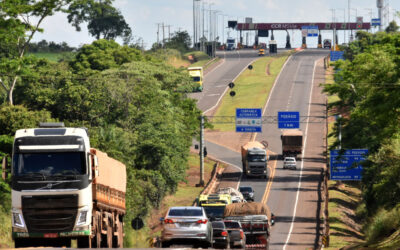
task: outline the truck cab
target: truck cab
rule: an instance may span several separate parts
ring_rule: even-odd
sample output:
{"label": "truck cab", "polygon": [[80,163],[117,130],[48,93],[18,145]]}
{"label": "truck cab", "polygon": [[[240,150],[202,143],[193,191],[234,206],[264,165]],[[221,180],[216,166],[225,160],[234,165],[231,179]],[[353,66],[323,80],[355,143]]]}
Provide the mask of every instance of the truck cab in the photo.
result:
{"label": "truck cab", "polygon": [[208,217],[211,219],[222,218],[226,205],[232,204],[232,202],[231,195],[227,194],[211,194],[209,195],[200,195],[198,201],[198,205],[204,208]]}
{"label": "truck cab", "polygon": [[188,72],[191,77],[193,81],[193,82],[197,83],[197,85],[195,91],[202,91],[203,89],[203,68],[201,67],[189,67],[188,70]]}
{"label": "truck cab", "polygon": [[229,50],[236,50],[236,46],[235,39],[233,38],[228,38],[227,41],[227,45],[226,49]]}
{"label": "truck cab", "polygon": [[268,174],[267,168],[268,162],[268,156],[267,151],[264,145],[259,142],[255,141],[251,142],[246,143],[248,144],[243,145],[241,149],[242,153],[242,157],[243,173],[247,176],[262,177],[267,178]]}

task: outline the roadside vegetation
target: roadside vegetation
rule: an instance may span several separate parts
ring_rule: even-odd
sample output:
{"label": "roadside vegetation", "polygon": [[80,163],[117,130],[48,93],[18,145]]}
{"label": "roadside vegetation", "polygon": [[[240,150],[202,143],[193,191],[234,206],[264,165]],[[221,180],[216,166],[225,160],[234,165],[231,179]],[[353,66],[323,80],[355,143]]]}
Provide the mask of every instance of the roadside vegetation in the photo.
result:
{"label": "roadside vegetation", "polygon": [[[348,60],[340,61],[335,64],[335,70],[334,83],[325,85],[325,91],[329,94],[339,98],[330,105],[337,110],[345,110],[345,114],[340,120],[342,127],[342,148],[348,149],[355,148],[364,148],[369,149],[369,156],[367,161],[363,163],[363,177],[359,186],[361,199],[357,207],[348,205],[355,213],[357,218],[361,219],[362,226],[361,231],[364,236],[360,239],[364,241],[353,248],[369,247],[374,248],[391,249],[400,247],[400,195],[400,161],[400,128],[398,124],[400,117],[398,110],[400,98],[400,76],[398,56],[400,55],[397,49],[400,39],[397,25],[393,22],[386,31],[373,34],[362,32],[357,32],[357,40],[351,43],[345,49],[345,56]],[[332,135],[337,138],[338,132],[338,123],[334,124]],[[338,141],[334,140],[330,148],[337,148]]]}
{"label": "roadside vegetation", "polygon": [[[219,106],[214,115],[217,116],[235,116],[235,110],[240,107],[253,108],[263,108],[268,98],[271,89],[277,76],[281,70],[289,55],[287,52],[286,54],[270,57],[263,57],[252,64],[253,70],[247,69],[234,81],[235,86],[232,90],[236,91],[236,95],[232,98],[228,93],[223,97]],[[235,131],[235,124],[215,124],[214,129],[221,132],[228,131]]]}
{"label": "roadside vegetation", "polygon": [[[27,54],[31,40],[40,28],[40,24],[24,23],[24,21],[41,20],[63,8],[65,1],[57,0],[28,2],[6,1],[0,2],[1,11],[0,16],[0,109],[0,159],[8,156],[9,164],[15,130],[23,128],[37,127],[38,122],[63,121],[67,126],[88,127],[92,146],[123,162],[127,167],[127,189],[126,200],[127,214],[125,218],[126,239],[130,239],[130,220],[136,217],[146,218],[152,209],[160,207],[163,198],[176,192],[180,183],[186,180],[186,172],[189,166],[189,152],[192,139],[198,135],[198,118],[201,113],[197,108],[195,101],[186,97],[186,93],[194,89],[194,84],[185,69],[177,69],[160,59],[143,52],[134,46],[120,45],[112,40],[101,39],[78,49],[72,57],[62,61],[53,61]],[[0,180],[0,245],[10,247],[10,178],[5,181]],[[103,30],[92,35],[102,37],[109,31]],[[125,247],[131,247],[130,241],[126,240]],[[28,18],[19,19],[20,14]],[[122,34],[113,33],[116,38]],[[111,0],[104,4],[112,4]]]}

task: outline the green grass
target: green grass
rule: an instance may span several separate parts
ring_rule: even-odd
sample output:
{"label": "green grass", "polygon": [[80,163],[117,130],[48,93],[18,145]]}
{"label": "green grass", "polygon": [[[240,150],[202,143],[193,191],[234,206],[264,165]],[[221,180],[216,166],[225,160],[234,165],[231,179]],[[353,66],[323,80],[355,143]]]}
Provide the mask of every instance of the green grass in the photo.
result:
{"label": "green grass", "polygon": [[[10,248],[14,246],[14,244],[11,237],[11,214],[9,213],[4,212],[0,210],[0,248]],[[1,210],[1,206],[0,208]]]}
{"label": "green grass", "polygon": [[62,59],[68,59],[73,57],[74,53],[72,52],[63,52],[59,53],[45,52],[37,52],[35,53],[28,53],[28,55],[32,55],[38,58],[43,58],[53,62],[57,62],[61,60]]}
{"label": "green grass", "polygon": [[[228,94],[224,96],[214,116],[235,116],[235,112],[236,108],[263,108],[266,102],[274,82],[282,67],[289,55],[288,53],[277,57],[264,57],[253,63],[253,70],[246,69],[236,80],[233,90],[237,93],[233,98]],[[214,129],[221,131],[234,131],[235,127],[235,124],[215,124]],[[270,64],[270,75],[266,75],[266,69],[268,64]]]}
{"label": "green grass", "polygon": [[339,249],[345,246],[356,243],[361,242],[362,234],[353,231],[351,227],[347,224],[346,224],[349,219],[347,215],[342,208],[343,207],[354,210],[357,205],[361,199],[361,193],[359,189],[346,184],[343,184],[335,188],[336,181],[329,181],[329,215],[330,237],[330,244],[328,249]]}

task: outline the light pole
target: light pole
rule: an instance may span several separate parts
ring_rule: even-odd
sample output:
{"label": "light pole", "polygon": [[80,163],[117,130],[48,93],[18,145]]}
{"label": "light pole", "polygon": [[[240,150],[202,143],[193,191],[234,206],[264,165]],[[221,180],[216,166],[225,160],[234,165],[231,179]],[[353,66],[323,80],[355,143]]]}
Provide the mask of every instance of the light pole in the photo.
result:
{"label": "light pole", "polygon": [[330,9],[332,12],[332,26],[334,26],[333,29],[333,44],[332,48],[334,48],[331,50],[335,51],[336,49],[336,32],[335,17],[335,9]]}
{"label": "light pole", "polygon": [[[344,17],[344,23],[346,23],[346,9],[342,8],[340,8],[336,10],[343,10],[343,15],[344,13],[343,19]],[[344,34],[344,38],[343,43],[345,43],[345,39],[346,33],[345,35],[345,30],[343,30]]]}

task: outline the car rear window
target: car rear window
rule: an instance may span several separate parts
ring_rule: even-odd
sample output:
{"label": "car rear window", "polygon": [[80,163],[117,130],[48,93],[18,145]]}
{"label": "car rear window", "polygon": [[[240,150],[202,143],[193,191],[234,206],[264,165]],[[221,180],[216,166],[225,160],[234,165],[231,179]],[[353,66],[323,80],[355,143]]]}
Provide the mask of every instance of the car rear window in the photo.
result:
{"label": "car rear window", "polygon": [[215,228],[223,228],[221,229],[225,228],[225,226],[223,222],[219,221],[217,222],[212,222],[212,227]]}
{"label": "car rear window", "polygon": [[251,192],[252,191],[251,187],[241,187],[239,188],[240,192]]}
{"label": "car rear window", "polygon": [[168,216],[202,216],[203,214],[201,208],[198,208],[195,207],[191,208],[171,208],[168,214]]}
{"label": "car rear window", "polygon": [[240,226],[238,222],[224,222],[226,227],[229,228],[240,228]]}

